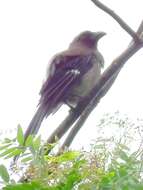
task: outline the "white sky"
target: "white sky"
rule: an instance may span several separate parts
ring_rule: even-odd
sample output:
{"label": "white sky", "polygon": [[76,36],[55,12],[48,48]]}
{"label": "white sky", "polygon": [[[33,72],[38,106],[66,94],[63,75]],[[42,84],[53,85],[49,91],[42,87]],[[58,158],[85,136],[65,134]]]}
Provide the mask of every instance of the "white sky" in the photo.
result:
{"label": "white sky", "polygon": [[[47,66],[50,59],[54,54],[67,48],[68,45],[75,35],[85,30],[98,31],[104,31],[108,34],[100,41],[99,48],[105,58],[105,66],[109,65],[113,59],[121,53],[126,47],[130,41],[130,38],[110,16],[100,10],[89,0],[54,0],[50,1],[44,0],[40,1],[34,0],[6,0],[4,1],[0,1],[0,67],[0,87],[1,91],[0,96],[0,129],[12,129],[16,127],[19,122],[25,129],[34,113],[39,98],[38,94],[43,80],[45,76]],[[113,112],[119,109],[122,113],[126,113],[132,117],[143,117],[143,91],[142,87],[143,75],[143,50],[140,50],[124,67],[114,85],[108,94],[103,98],[95,111],[94,111],[77,137],[74,144],[80,141],[83,144],[94,138],[96,132],[95,125],[98,118],[103,114],[107,112]],[[127,0],[122,0],[118,1],[112,0],[108,1],[104,0],[104,2],[126,20],[135,31],[143,18],[143,10],[142,12],[143,2],[140,0],[133,1]],[[58,122],[64,117],[67,112],[67,108],[64,107],[59,113],[51,117],[43,123],[43,128],[45,136],[49,135],[49,132],[54,129]]]}

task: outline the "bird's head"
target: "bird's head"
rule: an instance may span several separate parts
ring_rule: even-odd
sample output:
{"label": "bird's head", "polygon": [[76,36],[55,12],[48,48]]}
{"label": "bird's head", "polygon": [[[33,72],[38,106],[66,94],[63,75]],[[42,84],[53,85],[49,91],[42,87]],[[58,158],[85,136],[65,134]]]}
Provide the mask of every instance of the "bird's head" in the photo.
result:
{"label": "bird's head", "polygon": [[98,40],[106,34],[105,32],[97,32],[85,31],[79,34],[79,35],[75,37],[71,44],[72,46],[75,45],[79,45],[77,44],[90,48],[96,48]]}

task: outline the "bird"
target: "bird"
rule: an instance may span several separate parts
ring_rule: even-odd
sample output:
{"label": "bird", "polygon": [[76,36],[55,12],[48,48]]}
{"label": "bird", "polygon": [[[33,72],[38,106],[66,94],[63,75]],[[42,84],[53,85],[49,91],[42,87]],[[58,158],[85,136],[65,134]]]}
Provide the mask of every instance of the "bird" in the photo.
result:
{"label": "bird", "polygon": [[38,105],[37,110],[34,115],[25,133],[24,138],[25,142],[29,135],[33,135],[35,136],[38,132],[43,120],[51,114],[53,114],[64,104],[68,105],[73,110],[81,100],[86,97],[95,85],[99,79],[101,74],[101,69],[104,65],[104,59],[102,55],[98,50],[97,44],[99,39],[103,37],[107,33],[100,31],[101,32],[83,31],[74,38],[71,42],[66,50],[61,52],[54,55],[50,61],[46,79],[43,84],[40,91],[40,96]]}

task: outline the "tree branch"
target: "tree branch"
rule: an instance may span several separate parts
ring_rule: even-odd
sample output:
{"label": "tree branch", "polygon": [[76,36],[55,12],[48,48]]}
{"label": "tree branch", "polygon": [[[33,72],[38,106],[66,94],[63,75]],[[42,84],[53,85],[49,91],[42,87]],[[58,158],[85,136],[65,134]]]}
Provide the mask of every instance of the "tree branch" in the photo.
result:
{"label": "tree branch", "polygon": [[[52,134],[48,139],[47,141],[48,143],[52,143],[55,142],[55,137],[57,137],[59,139],[63,136],[68,129],[76,122],[80,115],[80,117],[78,122],[80,123],[76,123],[72,130],[67,138],[68,140],[65,141],[62,147],[65,146],[69,146],[71,143],[73,139],[75,133],[77,133],[85,121],[88,117],[91,112],[95,107],[99,100],[105,95],[112,85],[119,73],[121,68],[122,68],[126,61],[139,50],[142,46],[141,44],[132,44],[132,46],[131,46],[125,51],[115,60],[112,63],[104,72],[96,85],[87,98],[83,98],[85,99],[80,103],[78,105],[74,111],[70,111],[68,116],[66,118]],[[91,100],[93,101],[91,104]],[[79,120],[84,120],[82,121]],[[70,136],[71,134],[71,138]]]}
{"label": "tree branch", "polygon": [[113,18],[115,19],[113,20],[116,20],[121,27],[136,41],[139,41],[139,38],[135,31],[119,16],[112,10],[102,3],[100,1],[96,0],[91,0],[95,5],[108,14]]}
{"label": "tree branch", "polygon": [[61,139],[62,137],[68,130],[73,124],[77,119],[79,116],[81,114],[74,111],[70,110],[69,114],[68,115],[65,119],[55,130],[47,140],[47,143],[53,143],[55,142],[55,138]]}
{"label": "tree branch", "polygon": [[85,122],[88,117],[93,110],[97,105],[101,98],[106,94],[113,84],[118,75],[122,68],[129,58],[133,56],[143,45],[134,43],[133,45],[128,48],[116,59],[111,64],[102,75],[94,88],[91,92],[86,100],[87,101],[87,105],[84,110],[76,124],[74,125],[66,139],[61,148],[62,149],[66,148],[64,147],[69,147],[73,140],[76,135]]}
{"label": "tree branch", "polygon": [[[102,75],[99,80],[94,89],[90,93],[88,98],[89,102],[76,124],[74,125],[66,139],[63,144],[60,151],[64,150],[65,147],[69,147],[76,135],[90,114],[97,105],[101,98],[106,94],[113,84],[118,75],[122,68],[129,58],[131,58],[139,49],[143,47],[143,42],[140,41],[139,43],[132,43],[119,57],[115,59],[112,63],[106,70]],[[142,41],[143,37],[142,35],[143,33],[143,21],[142,21],[137,31],[138,35],[142,38],[140,38]],[[91,98],[91,102],[90,100]]]}
{"label": "tree branch", "polygon": [[84,100],[78,104],[75,110],[71,110],[66,118],[52,134],[46,142],[51,143],[55,142],[55,137],[59,138],[60,139],[71,126],[75,123],[74,127],[73,127],[65,141],[62,147],[63,149],[65,146],[69,147],[69,146],[73,140],[73,139],[88,117],[91,112],[96,106],[101,98],[105,95],[110,88],[117,77],[119,73],[123,66],[129,58],[135,54],[139,49],[143,47],[143,40],[142,36],[143,30],[143,20],[139,27],[136,34],[117,14],[116,14],[110,9],[98,1],[96,0],[92,0],[96,5],[109,14],[120,24],[122,28],[126,31],[132,36],[134,40],[126,50],[117,58],[111,64],[102,75],[95,87],[91,92],[87,98],[84,98]]}
{"label": "tree branch", "polygon": [[93,110],[98,104],[101,98],[105,95],[112,85],[117,77],[119,72],[117,74],[112,77],[112,79],[107,82],[106,87],[107,88],[103,88],[97,96],[96,100],[92,106],[91,102],[85,109],[81,115],[79,119],[75,124],[71,130],[69,134],[65,140],[59,151],[59,153],[70,146],[73,140],[77,134],[80,129],[86,121],[88,117]]}
{"label": "tree branch", "polygon": [[140,37],[143,41],[143,19],[142,21],[138,28],[137,33],[139,37],[140,35]]}

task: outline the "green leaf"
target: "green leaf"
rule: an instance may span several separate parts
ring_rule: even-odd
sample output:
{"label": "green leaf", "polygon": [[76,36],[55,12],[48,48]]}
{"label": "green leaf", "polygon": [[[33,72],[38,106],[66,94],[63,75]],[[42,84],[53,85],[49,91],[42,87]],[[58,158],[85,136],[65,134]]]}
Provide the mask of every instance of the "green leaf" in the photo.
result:
{"label": "green leaf", "polygon": [[41,142],[41,137],[40,136],[36,138],[33,143],[34,149],[37,150],[39,149]]}
{"label": "green leaf", "polygon": [[43,185],[37,183],[31,182],[33,183],[28,183],[18,184],[8,185],[2,189],[5,190],[51,190],[49,189],[54,190],[54,188],[44,188]]}
{"label": "green leaf", "polygon": [[123,177],[127,175],[128,175],[128,170],[123,166],[122,165],[119,169],[119,174],[122,178]]}
{"label": "green leaf", "polygon": [[125,144],[121,144],[119,145],[121,149],[128,151],[130,150],[129,147],[128,148]]}
{"label": "green leaf", "polygon": [[23,154],[23,150],[21,149],[15,149],[14,151],[9,154],[7,154],[9,155],[4,158],[7,159],[21,154],[22,152]]}
{"label": "green leaf", "polygon": [[3,143],[11,143],[13,141],[11,139],[7,138],[5,138]]}
{"label": "green leaf", "polygon": [[77,158],[80,154],[78,151],[68,151],[70,152],[66,152],[59,156],[56,161],[60,162],[64,162],[73,160]]}
{"label": "green leaf", "polygon": [[1,178],[5,181],[4,182],[8,183],[10,178],[7,170],[5,166],[4,165],[0,165],[0,174]]}
{"label": "green leaf", "polygon": [[137,184],[133,185],[133,188],[136,190],[143,190],[143,183],[139,183],[141,184]]}
{"label": "green leaf", "polygon": [[3,157],[11,153],[16,150],[16,147],[11,147],[13,148],[10,148],[0,154],[0,157]]}
{"label": "green leaf", "polygon": [[7,148],[13,144],[11,142],[10,144],[4,145],[0,145],[0,151],[2,151],[2,150]]}
{"label": "green leaf", "polygon": [[18,143],[21,145],[25,144],[24,143],[24,138],[23,131],[20,125],[18,125],[17,138]]}
{"label": "green leaf", "polygon": [[28,157],[22,159],[22,160],[20,161],[24,163],[29,161],[33,159],[33,157],[32,156],[28,156]]}
{"label": "green leaf", "polygon": [[120,151],[120,158],[125,161],[128,161],[129,159],[129,158],[125,151],[121,150]]}
{"label": "green leaf", "polygon": [[30,147],[28,146],[33,146],[33,138],[35,138],[31,135],[29,135],[26,140],[25,145],[25,146]]}

